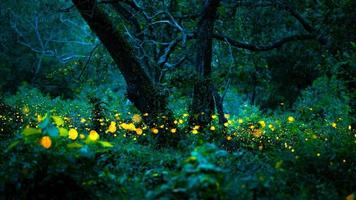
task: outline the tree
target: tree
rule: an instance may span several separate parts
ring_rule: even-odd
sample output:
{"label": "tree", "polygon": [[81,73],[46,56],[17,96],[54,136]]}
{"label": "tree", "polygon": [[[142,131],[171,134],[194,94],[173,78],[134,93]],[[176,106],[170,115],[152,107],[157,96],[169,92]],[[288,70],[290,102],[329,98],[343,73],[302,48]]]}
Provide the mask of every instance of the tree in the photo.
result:
{"label": "tree", "polygon": [[127,84],[127,94],[128,98],[140,112],[144,114],[146,123],[151,126],[157,125],[157,118],[164,116],[165,121],[169,127],[174,126],[173,119],[173,114],[167,107],[167,97],[159,88],[160,86],[151,79],[143,67],[144,63],[139,61],[134,54],[131,44],[125,39],[120,31],[115,28],[115,26],[106,13],[98,7],[96,0],[74,0],[72,1],[84,19],[92,30],[96,34],[108,51],[120,70]]}
{"label": "tree", "polygon": [[[234,47],[251,51],[267,51],[279,48],[290,42],[308,40],[317,40],[322,44],[326,44],[325,37],[288,3],[284,1],[249,2],[235,1],[223,1],[224,9],[236,11],[236,8],[245,7],[249,9],[259,7],[269,7],[287,12],[298,21],[307,33],[299,34],[293,34],[267,44],[254,44],[238,41],[224,34],[218,33],[214,28],[214,23],[217,18],[218,9],[221,0],[206,0],[200,14],[183,15],[177,6],[175,1],[169,1],[169,7],[163,2],[144,7],[140,5],[135,1],[106,1],[98,2],[94,0],[73,0],[74,4],[90,27],[96,34],[117,64],[127,84],[127,94],[130,101],[143,113],[149,113],[149,117],[145,120],[152,126],[159,115],[164,115],[168,117],[168,124],[172,124],[172,113],[167,107],[167,96],[163,91],[160,82],[164,73],[167,69],[174,68],[187,62],[195,66],[197,76],[194,88],[191,110],[191,124],[198,124],[204,126],[210,123],[212,115],[217,107],[221,118],[220,122],[227,121],[223,117],[222,99],[219,95],[212,80],[212,62],[213,40],[225,42]],[[104,9],[100,8],[98,4],[111,4],[122,18],[131,24],[134,34],[128,36],[137,42],[129,42],[117,28]],[[194,50],[196,54],[194,62],[184,56],[180,58],[176,52],[190,51],[186,48],[186,41],[196,40]],[[137,43],[146,43],[151,42],[155,44],[153,49],[147,55],[145,47],[137,46]],[[132,44],[143,53],[142,59],[138,59],[133,49]],[[152,25],[158,25],[170,34],[165,34],[153,29]],[[154,5],[163,7],[151,16],[147,12],[155,9]],[[194,32],[183,26],[183,21],[191,27],[195,28]],[[169,63],[173,56],[177,62],[173,65]],[[142,31],[141,19],[147,27]],[[158,41],[161,37],[166,41]],[[197,26],[193,24],[198,19]],[[175,30],[167,29],[167,26]],[[137,17],[139,14],[142,18]]]}
{"label": "tree", "polygon": [[206,0],[204,6],[203,10],[200,16],[197,29],[195,34],[195,38],[197,41],[196,69],[198,78],[194,86],[194,91],[192,105],[192,114],[191,123],[205,126],[211,122],[211,115],[215,112],[215,108],[218,108],[220,120],[222,123],[226,121],[223,114],[222,102],[221,98],[215,89],[211,80],[212,66],[211,68],[212,54],[212,40],[214,39],[227,42],[231,45],[235,47],[252,51],[267,51],[278,48],[289,42],[305,40],[317,40],[322,44],[326,44],[326,39],[289,4],[283,1],[272,1],[264,3],[241,2],[237,1],[230,6],[234,9],[238,7],[257,7],[261,6],[274,7],[287,11],[291,15],[300,22],[303,27],[309,34],[297,34],[286,37],[266,45],[257,45],[236,41],[224,35],[214,33],[214,22],[216,19],[217,9],[220,3],[218,0]]}
{"label": "tree", "polygon": [[[222,110],[220,98],[215,89],[213,83],[211,73],[212,75],[212,53],[213,41],[212,36],[214,32],[214,24],[217,17],[217,9],[220,4],[220,0],[207,0],[204,4],[203,10],[200,15],[200,18],[197,26],[196,35],[196,61],[195,65],[197,74],[196,82],[194,85],[194,91],[191,108],[191,124],[198,124],[202,126],[206,126],[211,120],[211,116],[214,114],[216,101],[220,106],[220,110]],[[224,118],[223,112],[220,112],[220,118]],[[220,121],[224,122],[224,119]]]}

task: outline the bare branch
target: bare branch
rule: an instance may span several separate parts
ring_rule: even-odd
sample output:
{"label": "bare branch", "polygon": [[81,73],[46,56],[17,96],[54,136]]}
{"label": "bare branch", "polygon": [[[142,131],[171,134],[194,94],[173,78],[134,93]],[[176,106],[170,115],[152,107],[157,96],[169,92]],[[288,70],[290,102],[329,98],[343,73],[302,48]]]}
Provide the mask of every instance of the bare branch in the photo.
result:
{"label": "bare branch", "polygon": [[95,46],[90,52],[88,59],[87,59],[85,64],[81,71],[81,72],[78,77],[77,79],[80,80],[84,72],[87,68],[87,67],[89,64],[93,55],[94,55],[95,50],[99,47],[100,43],[96,44]]}
{"label": "bare branch", "polygon": [[[120,4],[118,3],[114,3],[113,6],[114,9],[133,27],[135,34],[136,35],[138,36],[141,31],[142,31],[139,23],[135,16],[126,8]],[[141,34],[140,39],[143,39]]]}
{"label": "bare branch", "polygon": [[286,37],[271,43],[267,45],[259,45],[246,43],[238,41],[235,40],[226,36],[217,34],[213,34],[213,38],[222,41],[226,41],[235,47],[249,50],[254,51],[266,51],[278,48],[289,42],[307,40],[315,40],[317,36],[310,34],[305,34],[288,36]]}
{"label": "bare branch", "polygon": [[[163,55],[161,55],[158,61],[158,64],[163,67],[168,60],[171,54],[175,49],[179,43],[180,42],[184,39],[184,36],[180,36],[175,39],[176,40],[171,41],[165,50]],[[186,37],[186,39],[190,39],[194,38],[194,34],[188,34]]]}
{"label": "bare branch", "polygon": [[179,67],[182,63],[186,60],[187,56],[184,56],[177,61],[177,62],[172,64],[167,62],[165,65],[165,67],[171,69]]}

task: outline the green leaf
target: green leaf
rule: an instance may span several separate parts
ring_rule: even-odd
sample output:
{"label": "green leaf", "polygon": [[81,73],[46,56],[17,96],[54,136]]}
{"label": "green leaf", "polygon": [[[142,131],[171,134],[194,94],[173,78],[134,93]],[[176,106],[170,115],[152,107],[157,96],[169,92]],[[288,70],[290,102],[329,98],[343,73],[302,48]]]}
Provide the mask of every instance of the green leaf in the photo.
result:
{"label": "green leaf", "polygon": [[28,127],[29,128],[25,128],[22,133],[24,136],[28,136],[32,135],[41,134],[42,129],[41,131],[41,129]]}
{"label": "green leaf", "polygon": [[62,137],[67,137],[68,135],[68,130],[64,128],[60,127],[62,128],[59,128],[59,135]]}
{"label": "green leaf", "polygon": [[112,148],[113,146],[110,142],[104,141],[99,141],[99,143],[103,146],[101,147],[108,148]]}
{"label": "green leaf", "polygon": [[355,42],[351,42],[352,47],[355,48],[356,48],[356,43]]}
{"label": "green leaf", "polygon": [[13,142],[8,146],[9,147],[5,150],[8,151],[12,149],[16,146],[17,146],[20,141],[18,140]]}
{"label": "green leaf", "polygon": [[52,116],[52,118],[57,126],[59,127],[64,125],[64,120],[59,116]]}
{"label": "green leaf", "polygon": [[83,147],[83,145],[79,143],[75,142],[73,143],[67,144],[67,147],[70,148],[79,148]]}

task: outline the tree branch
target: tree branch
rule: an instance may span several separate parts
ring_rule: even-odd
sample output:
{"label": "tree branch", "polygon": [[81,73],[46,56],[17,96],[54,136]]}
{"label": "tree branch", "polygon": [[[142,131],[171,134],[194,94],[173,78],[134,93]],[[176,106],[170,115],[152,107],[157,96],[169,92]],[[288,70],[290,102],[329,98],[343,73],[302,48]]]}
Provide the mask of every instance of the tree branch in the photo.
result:
{"label": "tree branch", "polygon": [[316,38],[320,43],[324,45],[327,43],[327,39],[321,35],[319,31],[308,22],[301,14],[296,11],[292,6],[285,2],[282,2],[281,5],[284,9],[292,15],[303,27],[306,31],[317,36]]}
{"label": "tree branch", "polygon": [[115,2],[117,3],[113,2],[112,4],[113,8],[133,27],[136,36],[137,35],[142,41],[142,34],[140,37],[139,34],[142,31],[139,23],[135,16],[127,9],[119,3],[119,1]]}
{"label": "tree branch", "polygon": [[261,7],[273,7],[284,10],[290,13],[302,26],[307,32],[311,34],[316,35],[315,39],[317,39],[320,43],[324,45],[327,43],[327,39],[321,35],[319,31],[313,26],[299,13],[297,11],[294,7],[283,0],[275,0],[273,1],[262,2],[258,2],[238,1],[234,2],[234,7],[246,7],[250,8]]}
{"label": "tree branch", "polygon": [[179,43],[180,42],[187,39],[192,39],[194,38],[194,34],[188,34],[185,36],[183,35],[178,37],[174,40],[170,42],[165,50],[163,56],[162,54],[158,60],[158,64],[163,67],[168,60],[171,54],[175,49]]}
{"label": "tree branch", "polygon": [[253,51],[266,51],[278,48],[289,42],[307,40],[315,40],[317,36],[310,34],[305,34],[288,36],[286,37],[266,45],[259,45],[246,43],[238,41],[226,36],[217,34],[213,34],[213,38],[221,41],[225,41],[229,43],[233,46],[239,48],[245,49]]}

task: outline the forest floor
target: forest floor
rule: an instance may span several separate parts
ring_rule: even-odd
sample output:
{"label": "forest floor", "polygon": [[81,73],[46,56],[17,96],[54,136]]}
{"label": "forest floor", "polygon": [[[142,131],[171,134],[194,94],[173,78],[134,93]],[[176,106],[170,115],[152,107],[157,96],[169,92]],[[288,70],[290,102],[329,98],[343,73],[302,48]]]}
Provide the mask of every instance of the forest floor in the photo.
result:
{"label": "forest floor", "polygon": [[[341,118],[330,121],[317,119],[306,121],[296,112],[287,112],[271,116],[263,114],[251,106],[246,106],[239,116],[225,115],[228,120],[224,125],[218,125],[218,115],[212,115],[212,124],[204,128],[199,126],[189,127],[188,122],[189,114],[183,111],[177,112],[175,122],[178,128],[165,127],[163,124],[156,127],[147,127],[143,122],[141,115],[130,112],[109,111],[110,115],[97,119],[90,117],[90,109],[78,101],[69,102],[37,96],[40,100],[29,95],[31,102],[23,98],[12,97],[7,102],[17,102],[17,112],[1,116],[2,125],[9,130],[18,130],[14,135],[3,137],[0,144],[1,150],[0,190],[2,198],[23,199],[71,199],[75,198],[102,199],[278,199],[355,199],[355,152],[356,136],[348,122]],[[163,148],[156,138],[163,130],[171,132],[163,136],[169,141]],[[96,131],[93,126],[95,120],[99,121],[99,127]],[[312,109],[306,107],[304,112],[314,113]],[[171,137],[179,133],[180,137]],[[173,147],[168,143],[177,144]]]}

